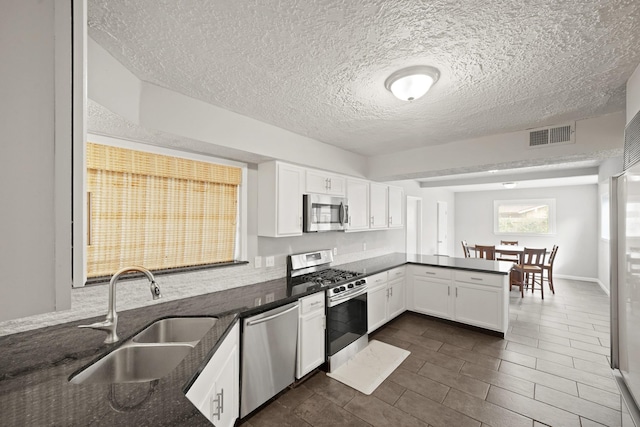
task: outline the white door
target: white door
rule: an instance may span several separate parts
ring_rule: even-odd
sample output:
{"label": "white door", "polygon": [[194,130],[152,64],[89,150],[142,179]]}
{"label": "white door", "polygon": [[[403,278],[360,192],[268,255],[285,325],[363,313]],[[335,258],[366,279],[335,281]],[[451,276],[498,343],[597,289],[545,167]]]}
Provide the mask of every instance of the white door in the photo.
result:
{"label": "white door", "polygon": [[436,254],[443,255],[448,255],[447,224],[447,203],[442,201],[437,201],[437,249]]}
{"label": "white door", "polygon": [[421,245],[422,223],[421,219],[422,199],[411,196],[407,196],[407,206],[406,210],[407,214],[406,223],[406,253],[410,253],[421,254]]}

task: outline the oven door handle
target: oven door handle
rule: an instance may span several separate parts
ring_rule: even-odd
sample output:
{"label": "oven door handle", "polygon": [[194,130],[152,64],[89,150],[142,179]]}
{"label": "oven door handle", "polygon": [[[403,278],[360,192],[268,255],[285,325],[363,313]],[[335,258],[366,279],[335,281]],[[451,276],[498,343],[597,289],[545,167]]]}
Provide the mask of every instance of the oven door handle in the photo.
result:
{"label": "oven door handle", "polygon": [[358,292],[350,294],[343,296],[336,296],[330,297],[328,303],[328,307],[332,307],[337,305],[350,299],[354,298],[363,294],[367,292],[367,288],[363,288],[365,289],[360,289]]}

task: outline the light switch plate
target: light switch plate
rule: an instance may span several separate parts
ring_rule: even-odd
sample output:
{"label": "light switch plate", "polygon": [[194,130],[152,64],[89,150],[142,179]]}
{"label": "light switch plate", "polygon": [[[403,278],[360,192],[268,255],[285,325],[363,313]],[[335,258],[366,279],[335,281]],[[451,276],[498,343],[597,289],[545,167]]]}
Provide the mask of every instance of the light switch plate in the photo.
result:
{"label": "light switch plate", "polygon": [[261,268],[262,266],[262,257],[260,256],[256,256],[254,262],[255,269],[256,268]]}
{"label": "light switch plate", "polygon": [[270,294],[266,294],[265,298],[265,302],[268,303],[273,302],[275,298],[275,297],[274,293],[268,293]]}
{"label": "light switch plate", "polygon": [[333,250],[333,255],[336,256],[338,252],[337,247],[334,247]]}
{"label": "light switch plate", "polygon": [[274,256],[269,256],[265,258],[265,263],[266,267],[273,267],[274,265]]}

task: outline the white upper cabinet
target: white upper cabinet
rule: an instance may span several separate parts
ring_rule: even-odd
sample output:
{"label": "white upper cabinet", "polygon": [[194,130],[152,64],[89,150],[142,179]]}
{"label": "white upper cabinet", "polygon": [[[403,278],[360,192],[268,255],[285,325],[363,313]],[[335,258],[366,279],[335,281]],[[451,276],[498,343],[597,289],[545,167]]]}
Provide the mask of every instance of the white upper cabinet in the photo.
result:
{"label": "white upper cabinet", "polygon": [[326,194],[338,196],[345,196],[346,186],[346,181],[344,177],[337,175],[328,173],[323,171],[307,169],[306,172],[306,180],[305,193],[313,193]]}
{"label": "white upper cabinet", "polygon": [[404,190],[400,187],[388,186],[388,207],[389,221],[388,219],[389,228],[399,228],[403,227],[404,223],[403,218],[403,210]]}
{"label": "white upper cabinet", "polygon": [[269,162],[258,165],[258,235],[269,237],[293,236],[302,234],[302,225],[303,187],[305,170],[299,167],[279,162]]}
{"label": "white upper cabinet", "polygon": [[388,187],[387,185],[371,182],[370,185],[370,228],[373,229],[388,228]]}
{"label": "white upper cabinet", "polygon": [[351,231],[368,230],[370,221],[369,208],[369,181],[359,179],[349,178],[347,180],[348,219],[348,223],[349,225],[347,231]]}
{"label": "white upper cabinet", "polygon": [[303,235],[303,194],[324,194],[339,197],[346,197],[348,206],[347,231],[361,231],[392,228],[400,228],[404,226],[403,214],[404,190],[400,187],[395,187],[362,179],[343,176],[323,171],[301,167],[276,161],[258,164],[258,235],[266,237],[279,237]]}

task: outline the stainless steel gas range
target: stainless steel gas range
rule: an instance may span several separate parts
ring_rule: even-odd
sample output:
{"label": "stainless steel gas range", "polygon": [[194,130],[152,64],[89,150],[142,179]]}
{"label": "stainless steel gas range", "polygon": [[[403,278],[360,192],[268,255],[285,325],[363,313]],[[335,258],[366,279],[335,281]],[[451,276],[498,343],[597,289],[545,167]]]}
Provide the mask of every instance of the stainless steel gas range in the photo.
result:
{"label": "stainless steel gas range", "polygon": [[367,324],[367,283],[365,278],[360,278],[361,273],[332,268],[333,256],[329,249],[312,252],[290,255],[287,260],[287,277],[288,291],[290,295],[302,294],[314,290],[325,290],[327,313],[326,343],[328,367],[330,373],[368,345]]}

